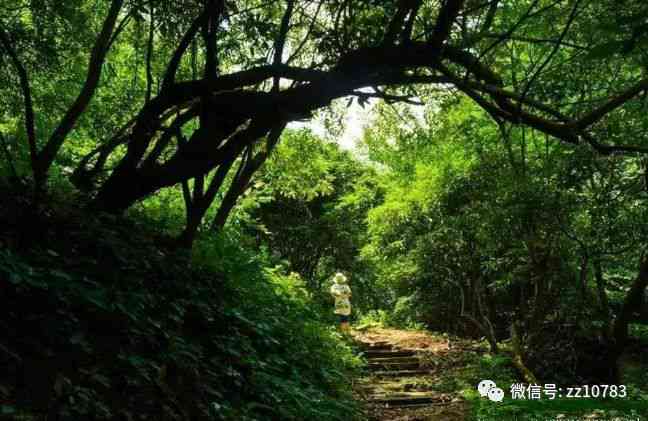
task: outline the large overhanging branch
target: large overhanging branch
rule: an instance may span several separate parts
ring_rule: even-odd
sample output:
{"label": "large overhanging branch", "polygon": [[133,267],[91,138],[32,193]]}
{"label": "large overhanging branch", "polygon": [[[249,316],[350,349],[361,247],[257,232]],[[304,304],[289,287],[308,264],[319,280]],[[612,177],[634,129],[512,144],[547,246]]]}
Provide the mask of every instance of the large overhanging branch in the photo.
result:
{"label": "large overhanging branch", "polygon": [[298,68],[285,65],[266,65],[214,78],[172,83],[161,90],[160,94],[144,106],[138,115],[131,136],[126,157],[122,161],[116,170],[123,171],[134,168],[142,158],[151,140],[162,123],[160,116],[168,110],[175,107],[184,107],[189,103],[212,93],[237,90],[256,85],[270,78],[277,76],[288,79],[308,81],[320,80],[326,77],[326,73],[309,69]]}
{"label": "large overhanging branch", "polygon": [[[150,184],[143,186],[146,192],[150,193],[159,187],[172,186],[188,178],[192,178],[206,173],[213,168],[233,159],[241,153],[247,145],[264,136],[270,129],[271,123],[267,121],[255,120],[250,123],[247,127],[235,133],[231,138],[223,147],[212,150],[206,150],[204,156],[199,160],[187,160],[183,159],[182,153],[174,155],[168,162],[149,171],[146,176]],[[186,167],[188,163],[191,163],[191,168]],[[204,134],[198,134],[199,137]]]}
{"label": "large overhanging branch", "polygon": [[[222,107],[237,111],[251,118],[281,108],[289,120],[307,118],[312,110],[330,103],[334,98],[354,94],[354,90],[365,86],[410,84],[419,81],[423,83],[452,83],[474,99],[489,112],[507,121],[525,124],[570,143],[579,143],[581,137],[601,151],[610,151],[614,146],[604,146],[591,140],[591,136],[585,136],[584,130],[646,88],[646,82],[642,82],[579,119],[571,119],[549,106],[531,98],[526,98],[502,88],[501,78],[477,59],[474,55],[450,46],[444,46],[442,54],[430,43],[417,42],[406,45],[356,50],[343,58],[335,69],[328,71],[312,70],[277,64],[265,66],[218,77],[210,81],[200,80],[176,83],[152,102],[159,108],[179,105],[207,91],[213,92],[210,106],[215,108]],[[244,88],[278,76],[308,83],[279,92],[275,91],[271,93],[250,91]],[[439,56],[465,69],[472,78],[459,78],[438,62]],[[406,76],[405,69],[424,68],[442,70],[443,76]],[[638,147],[618,147],[617,150],[643,150]],[[523,109],[520,105],[537,110],[538,115]],[[552,120],[542,116],[547,114],[557,120]]]}
{"label": "large overhanging branch", "polygon": [[[439,65],[441,72],[456,86],[468,95],[493,116],[514,123],[523,123],[567,142],[577,144],[582,138],[598,151],[607,154],[617,152],[648,153],[648,148],[630,145],[604,145],[594,139],[595,138],[586,130],[598,122],[611,112],[633,98],[640,93],[648,89],[648,80],[644,79],[629,88],[578,119],[568,117],[547,105],[537,101],[506,90],[500,87],[472,81],[465,81],[452,73],[446,67]],[[558,120],[551,120],[524,110],[523,105],[554,117]],[[494,102],[490,101],[478,92],[487,93]]]}
{"label": "large overhanging branch", "polygon": [[277,77],[304,82],[311,82],[321,80],[327,77],[328,72],[279,64],[272,64],[220,76],[209,80],[204,79],[174,83],[163,89],[159,95],[151,101],[151,104],[142,111],[141,115],[147,115],[152,112],[156,114],[173,106],[178,106],[195,99],[205,94],[236,90],[257,85],[271,78]]}
{"label": "large overhanging branch", "polygon": [[406,95],[394,95],[386,93],[382,91],[377,88],[374,88],[374,92],[370,92],[354,91],[352,94],[361,99],[361,103],[366,100],[370,98],[377,98],[385,100],[388,103],[400,102],[405,103],[412,105],[424,105],[424,103],[416,100],[412,96]]}
{"label": "large overhanging branch", "polygon": [[[584,140],[603,153],[621,152],[648,152],[640,147],[615,145],[607,146],[595,141],[587,131],[591,126],[647,88],[644,81],[617,95],[599,107],[579,118],[570,117],[540,101],[506,89],[502,78],[470,51],[448,44],[447,39],[462,2],[445,1],[429,42],[414,41],[356,49],[342,56],[335,65],[325,70],[297,67],[279,63],[278,53],[271,64],[215,77],[179,82],[171,82],[162,89],[159,95],[144,106],[131,133],[127,154],[102,189],[110,192],[99,195],[111,200],[119,196],[121,185],[134,176],[138,184],[130,193],[131,197],[119,201],[113,208],[123,209],[145,194],[206,173],[212,169],[234,159],[249,145],[267,134],[271,123],[280,118],[287,122],[309,118],[314,110],[327,106],[336,99],[351,95],[366,95],[358,89],[372,86],[393,87],[421,83],[446,85],[450,83],[472,98],[498,121],[524,124],[569,143],[577,144]],[[140,166],[141,162],[164,121],[160,117],[171,109],[187,109],[203,97],[207,113],[214,114],[215,127],[198,129],[187,143],[162,164],[158,164],[156,154],[151,155],[150,165]],[[275,85],[269,91],[258,91],[259,87],[278,78],[293,80],[292,86],[282,90]],[[382,95],[387,100],[407,100],[405,97]],[[279,41],[286,35],[280,30]],[[283,21],[288,23],[288,9]],[[246,127],[247,122],[255,122]]]}
{"label": "large overhanging branch", "polygon": [[[280,77],[309,83],[305,85],[283,91],[275,98],[258,92],[258,102],[245,104],[251,114],[255,108],[264,107],[264,97],[271,102],[281,101],[281,96],[291,97],[291,92],[309,93],[323,89],[323,85],[328,85],[331,91],[337,91],[340,95],[352,92],[339,88],[347,85],[354,88],[368,86],[377,80],[396,85],[407,81],[403,73],[396,77],[392,75],[409,68],[421,68],[436,69],[445,68],[438,61],[438,56],[464,68],[473,77],[469,79],[446,73],[444,78],[435,78],[435,82],[441,83],[451,81],[459,87],[486,93],[495,100],[501,110],[518,120],[574,144],[579,133],[594,124],[609,113],[648,88],[648,81],[643,80],[579,119],[571,119],[551,107],[536,100],[503,89],[501,78],[470,53],[447,45],[443,47],[441,55],[433,42],[427,43],[416,42],[407,45],[355,50],[343,58],[338,66],[329,72],[299,68],[285,65],[270,65],[222,76],[210,82],[202,80],[177,83],[171,88],[166,96],[158,99],[162,106],[177,105],[194,97],[206,90],[220,96],[219,92],[240,89],[263,81],[272,77]],[[555,122],[516,107],[516,103],[555,117]],[[252,95],[248,92],[240,91],[230,98],[232,105],[237,103],[237,97]],[[218,99],[214,104],[226,105]],[[298,112],[298,107],[292,107]]]}

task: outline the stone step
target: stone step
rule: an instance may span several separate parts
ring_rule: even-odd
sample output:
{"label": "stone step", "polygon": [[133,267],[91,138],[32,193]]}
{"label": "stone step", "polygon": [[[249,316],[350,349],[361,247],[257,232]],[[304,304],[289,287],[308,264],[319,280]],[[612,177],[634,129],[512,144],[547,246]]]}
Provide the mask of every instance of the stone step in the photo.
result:
{"label": "stone step", "polygon": [[390,350],[394,347],[393,346],[387,342],[381,341],[382,342],[365,343],[361,343],[361,348],[362,348],[366,351],[386,350]]}
{"label": "stone step", "polygon": [[438,396],[431,395],[423,393],[398,393],[400,394],[380,395],[370,396],[368,400],[370,404],[386,405],[384,406],[395,407],[427,405],[438,403],[440,400]]}
{"label": "stone step", "polygon": [[373,371],[371,374],[376,377],[413,377],[430,374],[428,370],[416,369],[418,370],[387,370]]}
{"label": "stone step", "polygon": [[370,370],[377,371],[381,370],[388,371],[418,370],[420,366],[418,360],[413,362],[369,362],[368,367]]}
{"label": "stone step", "polygon": [[376,350],[368,350],[363,352],[364,356],[369,359],[372,358],[379,358],[400,357],[407,357],[416,355],[414,351],[407,350],[387,349],[382,350],[378,349]]}
{"label": "stone step", "polygon": [[[424,402],[422,403],[411,403],[395,404],[397,403],[391,404],[374,404],[377,405],[381,405],[383,410],[387,410],[390,409],[395,411],[399,411],[401,409],[407,409],[409,410],[421,408],[428,408],[433,405],[437,405],[439,404],[434,402],[432,403]],[[412,418],[418,420],[422,418]]]}
{"label": "stone step", "polygon": [[393,357],[376,357],[368,358],[368,363],[383,363],[381,364],[388,363],[419,363],[419,358],[412,356],[397,356]]}

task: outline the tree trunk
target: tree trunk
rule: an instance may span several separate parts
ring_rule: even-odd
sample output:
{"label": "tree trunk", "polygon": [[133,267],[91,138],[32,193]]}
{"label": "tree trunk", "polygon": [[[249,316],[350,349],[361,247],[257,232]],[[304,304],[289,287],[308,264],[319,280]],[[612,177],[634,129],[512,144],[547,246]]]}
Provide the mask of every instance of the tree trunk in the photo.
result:
{"label": "tree trunk", "polygon": [[180,235],[177,239],[177,245],[183,248],[191,249],[195,240],[196,235],[208,206],[206,207],[198,205],[194,205],[187,210],[187,219],[185,227]]}
{"label": "tree trunk", "polygon": [[245,179],[242,178],[238,180],[234,180],[220,206],[214,219],[213,228],[219,231],[223,228],[239,197],[247,190],[249,178]]}
{"label": "tree trunk", "polygon": [[218,144],[224,133],[214,133],[210,130],[199,129],[195,131],[187,145],[179,149],[174,156],[162,165],[137,167],[145,151],[141,151],[139,146],[125,157],[110,177],[104,184],[95,198],[93,205],[98,208],[113,213],[121,213],[137,201],[162,188],[172,186],[195,177],[201,176],[216,167],[234,161],[247,145],[266,135],[271,128],[270,123],[264,120],[253,120],[247,128],[238,132],[230,137],[225,144],[215,148],[214,143]]}
{"label": "tree trunk", "polygon": [[630,289],[627,293],[621,310],[615,320],[613,328],[613,342],[609,357],[610,380],[621,383],[620,374],[619,360],[624,351],[628,338],[628,328],[634,312],[639,311],[642,305],[642,301],[645,291],[648,286],[648,253],[642,257],[638,274]]}
{"label": "tree trunk", "polygon": [[191,249],[195,240],[200,225],[207,211],[213,202],[217,193],[220,189],[231,167],[232,163],[228,163],[220,166],[214,175],[205,193],[199,197],[194,194],[194,200],[186,203],[187,209],[187,220],[186,225],[183,231],[180,235],[177,240],[180,247]]}
{"label": "tree trunk", "polygon": [[490,286],[485,286],[484,289],[485,296],[487,308],[487,314],[490,321],[495,321],[497,317],[497,313],[495,305],[496,301],[491,290]]}
{"label": "tree trunk", "polygon": [[604,329],[604,338],[609,341],[612,336],[612,321],[608,298],[605,289],[605,281],[602,270],[601,261],[597,258],[593,263],[599,303],[603,317]]}
{"label": "tree trunk", "polygon": [[240,172],[234,179],[218,211],[213,223],[213,228],[220,231],[224,226],[239,197],[246,191],[253,175],[264,163],[269,156],[276,145],[287,123],[281,122],[275,125],[269,133],[266,146],[266,150],[258,153],[255,157],[244,162]]}
{"label": "tree trunk", "polygon": [[511,326],[511,338],[513,358],[513,363],[521,374],[524,381],[530,384],[539,384],[538,380],[534,374],[524,363],[523,352],[518,330],[515,322],[513,322]]}
{"label": "tree trunk", "polygon": [[[81,191],[88,192],[94,189],[97,176],[103,171],[108,158],[118,146],[125,143],[128,139],[125,133],[134,122],[132,119],[124,126],[109,140],[103,143],[82,158],[70,177],[70,182]],[[89,164],[95,158],[95,162],[90,169]]]}
{"label": "tree trunk", "polygon": [[499,348],[496,340],[491,329],[487,328],[485,324],[479,322],[476,318],[471,315],[467,314],[462,314],[461,317],[469,322],[475,326],[481,334],[485,337],[489,344],[492,353],[499,353]]}
{"label": "tree trunk", "polygon": [[583,306],[587,304],[587,279],[589,263],[589,256],[585,251],[582,256],[579,280],[579,284],[581,292],[582,304]]}
{"label": "tree trunk", "polygon": [[85,82],[78,96],[74,102],[68,109],[49,139],[46,145],[39,153],[34,168],[34,175],[37,185],[37,189],[42,189],[47,179],[47,174],[60,148],[80,117],[86,109],[94,95],[99,83],[103,65],[108,52],[117,20],[125,0],[112,0],[108,14],[103,23],[101,31],[97,37],[91,53]]}
{"label": "tree trunk", "polygon": [[[482,305],[481,294],[481,279],[476,275],[472,282],[469,282],[468,288],[471,296],[470,301],[466,301],[467,292],[461,287],[462,295],[461,294],[462,300],[460,317],[469,322],[486,338],[493,353],[498,353],[499,349],[495,332],[491,322],[486,315]],[[470,302],[471,309],[469,310],[472,314],[465,313],[465,301]]]}
{"label": "tree trunk", "polygon": [[491,347],[492,352],[498,352],[497,338],[495,332],[494,328],[483,307],[482,298],[482,282],[481,278],[477,278],[476,285],[476,297],[477,313],[480,315],[483,322],[484,329],[487,334],[486,336],[489,343]]}
{"label": "tree trunk", "polygon": [[[39,177],[39,173],[36,172],[38,155],[37,146],[37,142],[35,128],[35,121],[32,94],[28,74],[23,64],[20,60],[15,49],[4,28],[0,27],[0,46],[4,47],[15,67],[18,75],[23,97],[25,117],[25,126],[30,156],[30,162],[34,173],[35,185],[37,186],[41,184]],[[13,164],[12,160],[8,161]],[[5,149],[7,153],[9,149]]]}

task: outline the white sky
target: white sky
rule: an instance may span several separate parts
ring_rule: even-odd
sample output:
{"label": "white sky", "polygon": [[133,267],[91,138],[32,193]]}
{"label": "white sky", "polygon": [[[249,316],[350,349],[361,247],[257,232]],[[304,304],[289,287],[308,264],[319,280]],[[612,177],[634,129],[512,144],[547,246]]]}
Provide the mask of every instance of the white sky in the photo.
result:
{"label": "white sky", "polygon": [[[363,108],[354,100],[351,106],[346,109],[344,121],[344,130],[342,136],[336,140],[342,149],[347,150],[355,150],[357,141],[361,139],[365,126],[370,123],[372,115],[372,109],[376,102],[374,99],[369,99]],[[329,137],[325,128],[320,119],[315,118],[306,122],[291,122],[287,127],[294,128],[300,128],[305,127],[311,129],[314,134],[323,137]]]}
{"label": "white sky", "polygon": [[363,108],[355,100],[352,105],[347,110],[345,118],[345,129],[342,136],[338,141],[338,143],[342,149],[347,149],[351,150],[355,149],[356,142],[362,137],[365,127],[370,123],[372,116],[372,110],[375,102],[371,101]]}
{"label": "white sky", "polygon": [[[357,143],[362,137],[365,128],[372,122],[374,106],[378,103],[379,99],[369,98],[365,103],[364,107],[359,105],[355,98],[353,102],[345,111],[344,122],[344,130],[341,137],[335,140],[343,150],[357,151]],[[329,138],[329,135],[321,120],[317,118],[303,122],[293,122],[289,123],[288,127],[297,129],[305,127],[310,129],[316,135],[325,138]],[[409,105],[410,111],[410,116],[414,117],[413,125],[423,124],[424,119],[425,106],[415,105]],[[347,97],[340,100],[346,101]]]}

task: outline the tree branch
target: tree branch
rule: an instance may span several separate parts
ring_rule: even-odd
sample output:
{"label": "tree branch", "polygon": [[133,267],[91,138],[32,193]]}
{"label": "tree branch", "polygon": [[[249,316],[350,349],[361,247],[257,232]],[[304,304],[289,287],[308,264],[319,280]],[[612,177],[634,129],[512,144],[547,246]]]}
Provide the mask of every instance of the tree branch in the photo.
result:
{"label": "tree branch", "polygon": [[544,69],[552,59],[559,49],[561,45],[562,41],[565,37],[575,18],[576,17],[580,0],[576,0],[568,18],[567,22],[560,35],[557,42],[552,49],[550,53],[545,59],[534,73],[531,78],[526,84],[524,89],[521,95],[522,101],[520,101],[519,106],[522,106],[523,101],[526,97],[533,84],[537,78]]}
{"label": "tree branch", "polygon": [[642,79],[642,80],[615,97],[611,99],[606,103],[582,117],[575,123],[575,127],[580,130],[583,130],[594,124],[615,109],[619,107],[640,93],[648,89],[648,79]]}
{"label": "tree branch", "polygon": [[368,99],[369,98],[379,98],[384,100],[388,102],[388,103],[401,102],[413,105],[426,105],[422,102],[414,100],[411,96],[403,95],[391,95],[381,91],[374,87],[375,92],[371,92],[353,91],[352,94],[360,98]]}
{"label": "tree branch", "polygon": [[418,15],[420,8],[422,4],[422,0],[416,0],[409,14],[405,23],[403,31],[401,37],[401,42],[405,44],[411,41],[412,34],[415,21]]}
{"label": "tree branch", "polygon": [[464,0],[445,0],[439,12],[434,30],[429,41],[433,49],[439,50],[443,44],[449,37],[452,26],[463,6]]}
{"label": "tree branch", "polygon": [[[295,0],[287,0],[287,6],[284,14],[282,18],[279,33],[275,41],[274,50],[274,55],[272,63],[275,66],[280,65],[282,61],[282,58],[289,27],[290,22],[294,8]],[[275,75],[273,79],[273,91],[278,92],[279,88],[280,77]]]}
{"label": "tree branch", "polygon": [[34,113],[31,89],[28,75],[26,70],[13,47],[4,28],[0,27],[0,42],[10,57],[18,74],[20,84],[23,96],[25,115],[25,126],[32,167],[36,166],[37,158],[37,150],[35,129],[34,122]]}
{"label": "tree branch", "polygon": [[14,178],[18,178],[18,173],[14,164],[14,160],[9,150],[4,133],[0,132],[0,143],[2,143],[3,148],[9,167],[11,174]]}
{"label": "tree branch", "polygon": [[183,36],[170,61],[165,72],[165,75],[163,79],[161,90],[165,91],[171,88],[175,81],[176,74],[181,61],[182,57],[202,26],[203,26],[208,19],[209,15],[205,9],[192,23]]}
{"label": "tree branch", "polygon": [[414,8],[418,8],[419,1],[413,0],[400,0],[396,12],[390,21],[384,36],[382,43],[383,46],[389,46],[394,44],[399,37],[406,19],[408,15]]}
{"label": "tree branch", "polygon": [[152,57],[154,45],[155,14],[155,10],[153,5],[151,3],[150,8],[150,15],[149,30],[147,42],[146,61],[146,84],[145,103],[149,102],[151,98],[152,88],[152,81],[153,77],[152,72]]}
{"label": "tree branch", "polygon": [[123,4],[124,0],[112,0],[108,14],[103,23],[102,28],[96,40],[91,53],[86,80],[78,96],[56,128],[38,157],[38,167],[35,175],[38,183],[45,183],[46,174],[65,139],[74,127],[79,117],[85,110],[93,96],[99,83],[102,69],[116,21]]}

